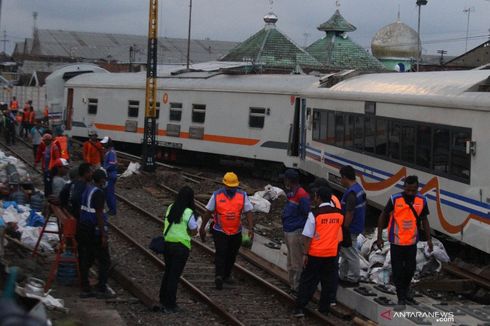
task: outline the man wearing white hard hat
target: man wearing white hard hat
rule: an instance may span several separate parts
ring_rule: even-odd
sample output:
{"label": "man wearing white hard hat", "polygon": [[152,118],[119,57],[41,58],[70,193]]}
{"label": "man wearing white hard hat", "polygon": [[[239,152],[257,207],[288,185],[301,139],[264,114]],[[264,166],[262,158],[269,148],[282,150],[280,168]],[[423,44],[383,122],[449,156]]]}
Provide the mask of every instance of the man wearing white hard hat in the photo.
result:
{"label": "man wearing white hard hat", "polygon": [[108,179],[107,180],[107,187],[105,188],[105,192],[107,204],[109,210],[107,214],[110,215],[116,215],[116,204],[115,189],[115,185],[117,178],[117,155],[114,149],[112,139],[106,135],[100,142],[105,148],[106,150],[104,157],[103,164],[103,168],[106,170]]}

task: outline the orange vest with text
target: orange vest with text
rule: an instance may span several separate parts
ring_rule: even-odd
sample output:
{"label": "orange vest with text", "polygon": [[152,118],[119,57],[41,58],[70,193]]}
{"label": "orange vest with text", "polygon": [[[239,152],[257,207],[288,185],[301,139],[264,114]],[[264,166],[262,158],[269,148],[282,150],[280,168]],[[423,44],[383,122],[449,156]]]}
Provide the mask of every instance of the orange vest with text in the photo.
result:
{"label": "orange vest with text", "polygon": [[18,102],[17,100],[14,100],[10,102],[10,109],[13,110],[18,110],[19,107]]}
{"label": "orange vest with text", "polygon": [[59,147],[60,151],[60,157],[64,159],[69,160],[70,156],[69,157],[68,144],[68,140],[66,136],[59,136],[54,139],[53,144],[55,144]]}
{"label": "orange vest with text", "polygon": [[225,234],[230,235],[238,234],[241,230],[241,217],[242,211],[244,207],[245,197],[244,193],[240,190],[237,190],[233,198],[229,198],[226,193],[225,189],[221,189],[215,193],[215,197],[216,205],[214,214],[215,228],[217,230],[221,229]]}
{"label": "orange vest with text", "polygon": [[318,208],[313,211],[313,215],[315,216],[315,233],[311,241],[308,253],[310,256],[319,257],[334,257],[338,255],[339,241],[339,232],[341,235],[341,229],[344,217],[343,216],[340,208],[328,206],[324,206]]}
{"label": "orange vest with text", "polygon": [[[393,244],[404,246],[415,245],[418,239],[418,233],[416,217],[401,194],[397,194],[392,196],[393,209],[388,226],[388,239]],[[419,195],[414,197],[413,207],[419,217],[424,207],[425,201],[423,197]]]}

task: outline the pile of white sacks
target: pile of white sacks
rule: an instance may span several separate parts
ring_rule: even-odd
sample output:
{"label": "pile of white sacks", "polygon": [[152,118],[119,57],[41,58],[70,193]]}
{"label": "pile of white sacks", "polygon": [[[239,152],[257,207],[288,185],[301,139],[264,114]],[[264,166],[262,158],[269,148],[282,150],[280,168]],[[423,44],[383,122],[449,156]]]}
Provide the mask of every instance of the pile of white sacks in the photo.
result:
{"label": "pile of white sacks", "polygon": [[[3,208],[0,204],[0,218],[2,218],[5,224],[9,225],[21,234],[21,238],[20,241],[29,248],[34,248],[39,237],[42,227],[40,226],[28,226],[28,219],[31,213],[31,209],[27,206],[21,205],[17,205],[17,208],[13,205]],[[44,233],[44,234],[40,243],[39,250],[45,252],[53,252],[55,246],[59,239],[58,235],[51,233]],[[58,227],[56,222],[49,222],[45,230],[56,232]]]}
{"label": "pile of white sacks", "polygon": [[[383,232],[384,246],[380,249],[376,245],[377,234],[377,230],[373,233],[366,236],[360,234],[357,239],[357,243],[353,244],[360,253],[361,275],[361,280],[385,285],[389,283],[391,276],[391,266],[390,245],[387,239],[387,232],[385,228]],[[423,274],[425,275],[435,273],[440,271],[443,262],[449,262],[449,258],[443,244],[437,239],[432,238],[433,246],[433,252],[429,253],[427,242],[420,241],[417,245],[416,270],[414,279],[417,280]]]}
{"label": "pile of white sacks", "polygon": [[280,188],[269,185],[265,186],[263,191],[259,191],[249,198],[253,206],[253,212],[258,212],[269,213],[271,206],[271,202],[279,198],[279,196],[286,196],[285,191]]}

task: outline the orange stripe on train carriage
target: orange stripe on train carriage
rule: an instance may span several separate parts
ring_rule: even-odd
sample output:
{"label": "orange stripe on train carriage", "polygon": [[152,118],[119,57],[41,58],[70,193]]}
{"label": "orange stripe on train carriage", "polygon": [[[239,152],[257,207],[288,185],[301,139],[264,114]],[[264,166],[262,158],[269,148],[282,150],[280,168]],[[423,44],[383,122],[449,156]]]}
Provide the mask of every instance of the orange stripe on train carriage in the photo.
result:
{"label": "orange stripe on train carriage", "polygon": [[[224,136],[218,135],[204,134],[202,140],[207,141],[223,143],[250,146],[256,145],[261,140],[257,139],[244,138]],[[118,131],[122,131],[122,132],[126,131],[124,126],[108,124],[95,123],[96,128],[103,130]],[[180,138],[190,138],[188,132],[180,132]],[[159,136],[166,136],[166,130],[160,129],[159,128],[158,133]],[[144,128],[137,128],[137,133],[144,133]]]}
{"label": "orange stripe on train carriage", "polygon": [[[451,224],[446,218],[443,211],[441,202],[439,181],[437,177],[432,177],[420,191],[421,194],[425,194],[434,188],[436,191],[436,201],[437,215],[441,225],[448,233],[453,234],[460,233],[468,223],[471,220],[473,220],[487,224],[490,224],[490,220],[474,214],[469,214],[461,224]],[[393,176],[383,181],[377,182],[367,182],[363,176],[359,175],[361,183],[365,190],[370,191],[378,191],[386,189],[393,186],[403,179],[407,176],[407,170],[405,166]]]}

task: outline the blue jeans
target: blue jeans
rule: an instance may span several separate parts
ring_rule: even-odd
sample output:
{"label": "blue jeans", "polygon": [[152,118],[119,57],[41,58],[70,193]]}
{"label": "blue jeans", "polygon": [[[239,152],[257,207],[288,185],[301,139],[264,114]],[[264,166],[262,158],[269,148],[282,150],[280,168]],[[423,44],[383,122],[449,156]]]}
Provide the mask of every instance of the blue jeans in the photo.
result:
{"label": "blue jeans", "polygon": [[116,214],[116,205],[115,186],[117,178],[113,177],[109,177],[108,180],[108,184],[106,188],[105,189],[106,200],[108,208],[110,213]]}

